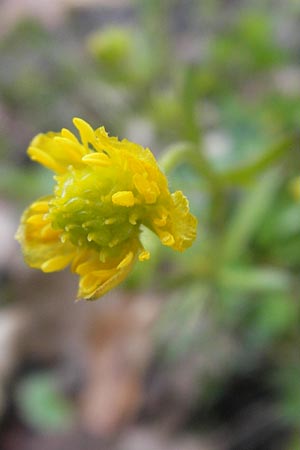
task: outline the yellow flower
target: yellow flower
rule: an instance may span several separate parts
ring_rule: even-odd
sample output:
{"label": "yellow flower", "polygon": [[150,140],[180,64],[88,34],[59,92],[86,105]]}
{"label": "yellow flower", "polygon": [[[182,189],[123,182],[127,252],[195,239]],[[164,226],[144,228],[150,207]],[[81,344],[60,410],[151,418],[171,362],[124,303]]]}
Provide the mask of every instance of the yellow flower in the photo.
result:
{"label": "yellow flower", "polygon": [[59,271],[70,264],[71,270],[80,276],[78,296],[88,299],[94,299],[101,296],[125,279],[137,258],[141,261],[149,259],[150,253],[143,248],[140,239],[141,225],[146,226],[157,234],[163,244],[179,251],[183,251],[192,244],[196,236],[197,219],[189,212],[188,202],[180,190],[172,194],[168,190],[167,179],[160,170],[151,151],[126,140],[119,141],[116,137],[109,137],[103,127],[93,130],[91,126],[81,119],[75,118],[74,123],[80,134],[80,140],[66,128],[59,133],[38,134],[29,145],[28,153],[31,159],[54,171],[56,183],[54,194],[37,200],[24,212],[16,237],[21,244],[25,259],[29,266],[40,269],[45,272]]}

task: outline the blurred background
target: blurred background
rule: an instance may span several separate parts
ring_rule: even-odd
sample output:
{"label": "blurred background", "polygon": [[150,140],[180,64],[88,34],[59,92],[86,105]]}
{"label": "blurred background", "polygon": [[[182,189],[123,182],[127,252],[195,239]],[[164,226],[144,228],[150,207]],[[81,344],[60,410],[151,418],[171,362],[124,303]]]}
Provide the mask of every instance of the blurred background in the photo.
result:
{"label": "blurred background", "polygon": [[[85,0],[1,0],[0,5],[0,331],[0,450],[9,450],[233,450],[299,450],[300,446],[300,159],[298,134],[300,121],[300,3],[296,0],[163,0]],[[33,200],[53,190],[52,174],[28,159],[26,149],[35,133],[72,127],[72,116],[83,117],[95,127],[103,124],[110,133],[150,147],[168,175],[172,191],[182,189],[190,201],[191,210],[199,219],[198,239],[192,248],[181,255],[161,246],[149,232],[143,236],[152,254],[151,261],[138,265],[126,282],[97,302],[74,302],[78,280],[69,272],[46,274],[26,267],[14,236],[22,210]]]}

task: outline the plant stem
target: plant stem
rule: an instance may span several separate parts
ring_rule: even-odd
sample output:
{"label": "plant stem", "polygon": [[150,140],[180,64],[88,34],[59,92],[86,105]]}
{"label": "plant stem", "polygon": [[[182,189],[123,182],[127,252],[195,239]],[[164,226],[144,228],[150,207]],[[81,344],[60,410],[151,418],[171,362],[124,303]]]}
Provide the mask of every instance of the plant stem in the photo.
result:
{"label": "plant stem", "polygon": [[182,142],[169,147],[160,159],[160,165],[165,172],[168,173],[175,169],[178,166],[185,163],[191,166],[199,173],[201,177],[205,178],[209,182],[218,185],[218,177],[212,167],[210,163],[207,159],[203,154],[204,153],[198,151],[196,144],[191,143],[187,142]]}
{"label": "plant stem", "polygon": [[275,163],[287,152],[294,149],[299,142],[300,137],[296,135],[285,138],[281,141],[265,151],[262,155],[255,160],[246,164],[224,172],[219,174],[219,179],[221,184],[232,185],[241,184],[245,183],[249,181],[255,176],[259,174],[269,167]]}

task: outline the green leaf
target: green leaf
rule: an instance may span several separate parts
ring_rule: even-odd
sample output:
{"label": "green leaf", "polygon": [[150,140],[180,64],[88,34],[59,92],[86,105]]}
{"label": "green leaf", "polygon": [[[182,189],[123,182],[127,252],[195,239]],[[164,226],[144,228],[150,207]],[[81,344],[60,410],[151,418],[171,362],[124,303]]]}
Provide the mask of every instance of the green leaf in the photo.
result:
{"label": "green leaf", "polygon": [[224,261],[232,262],[238,259],[244,252],[250,240],[260,225],[263,217],[267,214],[270,206],[278,189],[281,179],[280,173],[272,171],[271,173],[265,174],[241,200],[228,226],[224,236],[222,255]]}
{"label": "green leaf", "polygon": [[272,341],[277,338],[281,338],[284,334],[293,332],[295,326],[297,326],[298,316],[298,306],[294,299],[288,295],[277,294],[273,294],[258,300],[254,318],[252,332],[256,342],[260,342]]}
{"label": "green leaf", "polygon": [[277,162],[288,152],[294,150],[298,143],[299,138],[295,136],[289,136],[278,143],[265,150],[261,155],[256,158],[251,160],[245,164],[226,171],[220,175],[222,182],[226,184],[242,184],[248,182],[256,176],[260,174],[267,169]]}
{"label": "green leaf", "polygon": [[56,387],[56,380],[54,374],[48,373],[38,373],[33,375],[33,374],[22,380],[18,387],[16,394],[17,403],[21,414],[25,422],[38,430],[57,432],[69,429],[73,421],[73,409],[71,403],[60,393]]}
{"label": "green leaf", "polygon": [[223,269],[219,274],[218,281],[222,287],[227,289],[230,288],[238,291],[255,292],[286,291],[291,285],[292,278],[288,272],[270,267],[242,267],[239,266],[235,267],[228,267]]}

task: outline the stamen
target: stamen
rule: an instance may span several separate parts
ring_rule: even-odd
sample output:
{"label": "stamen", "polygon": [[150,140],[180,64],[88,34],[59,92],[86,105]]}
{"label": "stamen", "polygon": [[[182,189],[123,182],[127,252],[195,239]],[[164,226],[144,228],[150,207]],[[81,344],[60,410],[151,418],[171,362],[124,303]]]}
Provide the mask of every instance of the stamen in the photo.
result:
{"label": "stamen", "polygon": [[109,225],[113,224],[118,220],[114,217],[113,217],[106,219],[104,222],[105,225]]}
{"label": "stamen", "polygon": [[174,244],[175,240],[172,234],[167,232],[163,234],[161,238],[162,243],[167,246],[172,246]]}
{"label": "stamen", "polygon": [[135,201],[133,193],[130,191],[120,191],[112,195],[112,202],[117,205],[129,207],[134,205]]}
{"label": "stamen", "polygon": [[143,261],[151,259],[150,258],[150,252],[144,249],[143,252],[142,250],[138,257],[139,261]]}

